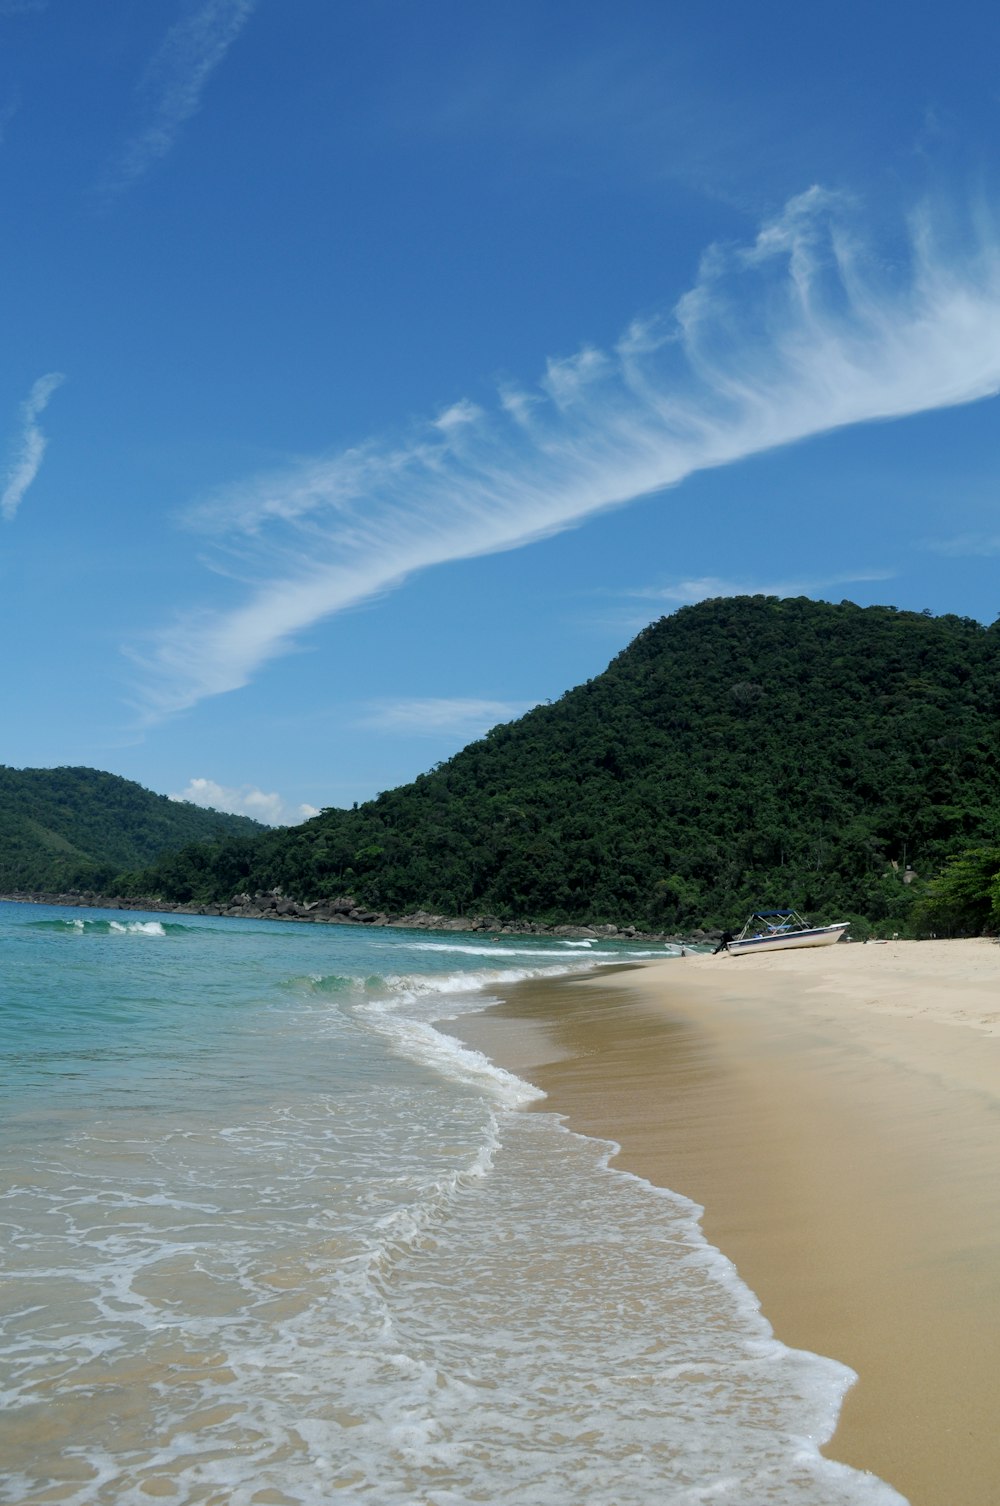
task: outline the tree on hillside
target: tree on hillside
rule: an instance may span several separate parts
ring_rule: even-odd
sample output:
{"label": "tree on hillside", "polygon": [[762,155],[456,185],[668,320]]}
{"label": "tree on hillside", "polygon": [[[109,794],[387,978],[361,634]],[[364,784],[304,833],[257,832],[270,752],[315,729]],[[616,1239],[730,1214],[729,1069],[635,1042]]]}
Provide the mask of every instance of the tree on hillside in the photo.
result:
{"label": "tree on hillside", "polygon": [[917,934],[933,934],[947,936],[977,936],[1000,930],[1000,847],[992,846],[968,850],[950,859],[925,896],[914,908],[912,923]]}

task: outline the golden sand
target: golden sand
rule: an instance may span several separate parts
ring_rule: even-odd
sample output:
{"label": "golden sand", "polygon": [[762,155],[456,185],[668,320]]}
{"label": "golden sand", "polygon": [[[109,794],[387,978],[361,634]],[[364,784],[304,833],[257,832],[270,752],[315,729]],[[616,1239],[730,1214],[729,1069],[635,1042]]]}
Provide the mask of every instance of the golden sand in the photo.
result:
{"label": "golden sand", "polygon": [[705,1208],[704,1231],[735,1263],[781,1340],[848,1363],[858,1374],[827,1454],[886,1478],[916,1506],[993,1506],[1000,1501],[1000,948],[986,940],[855,945],[744,957],[694,957],[517,987],[497,1012],[463,1020],[460,1034],[548,1092],[543,1108],[566,1115],[570,1127],[620,1142],[618,1165],[690,1196]]}

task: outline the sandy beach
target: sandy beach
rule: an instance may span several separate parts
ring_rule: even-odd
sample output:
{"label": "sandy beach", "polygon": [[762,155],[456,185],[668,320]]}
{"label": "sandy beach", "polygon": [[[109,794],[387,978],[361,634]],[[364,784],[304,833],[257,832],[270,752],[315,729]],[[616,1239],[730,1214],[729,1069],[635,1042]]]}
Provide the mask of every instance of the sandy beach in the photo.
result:
{"label": "sandy beach", "polygon": [[705,1235],[732,1259],[781,1340],[848,1363],[858,1376],[826,1454],[884,1477],[915,1506],[993,1506],[1000,1490],[1000,949],[986,940],[850,945],[749,957],[695,957],[516,987],[499,1009],[463,1020],[456,1032],[547,1091],[541,1108],[565,1115],[571,1128],[619,1142],[617,1165],[689,1196],[703,1206]]}

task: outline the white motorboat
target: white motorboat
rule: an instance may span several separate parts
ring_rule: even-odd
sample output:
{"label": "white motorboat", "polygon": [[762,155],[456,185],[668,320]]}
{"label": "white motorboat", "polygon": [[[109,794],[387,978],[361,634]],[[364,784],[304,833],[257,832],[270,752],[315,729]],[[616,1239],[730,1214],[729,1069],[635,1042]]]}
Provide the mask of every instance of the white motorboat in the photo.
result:
{"label": "white motorboat", "polygon": [[794,909],[755,911],[748,919],[741,932],[727,943],[726,950],[732,954],[740,955],[749,953],[829,945],[838,942],[844,935],[851,923],[845,922],[816,927],[810,925]]}

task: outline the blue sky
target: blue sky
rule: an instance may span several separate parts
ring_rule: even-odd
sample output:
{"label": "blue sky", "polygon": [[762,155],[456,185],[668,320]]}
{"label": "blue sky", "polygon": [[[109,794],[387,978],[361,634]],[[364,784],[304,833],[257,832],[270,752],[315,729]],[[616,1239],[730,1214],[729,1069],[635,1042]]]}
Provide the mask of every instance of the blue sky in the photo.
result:
{"label": "blue sky", "polygon": [[20,767],[89,763],[167,792],[277,820],[360,799],[412,778],[488,728],[598,673],[645,623],[707,595],[765,591],[995,619],[1000,612],[1000,172],[1000,15],[979,4],[942,7],[513,0],[489,8],[444,0],[0,0],[0,174],[5,208],[0,373],[0,602],[5,628],[3,762]]}

